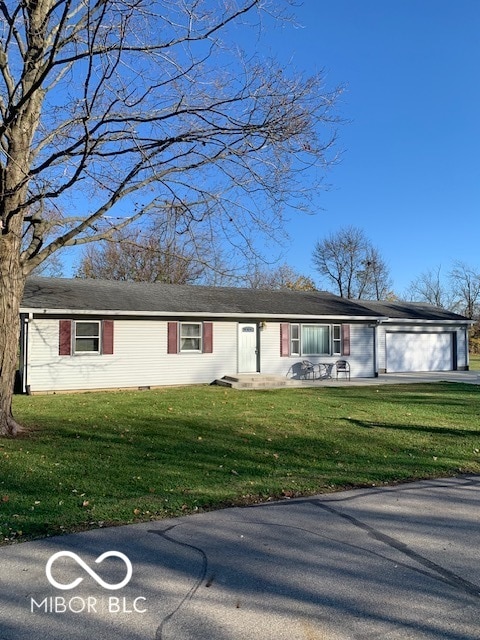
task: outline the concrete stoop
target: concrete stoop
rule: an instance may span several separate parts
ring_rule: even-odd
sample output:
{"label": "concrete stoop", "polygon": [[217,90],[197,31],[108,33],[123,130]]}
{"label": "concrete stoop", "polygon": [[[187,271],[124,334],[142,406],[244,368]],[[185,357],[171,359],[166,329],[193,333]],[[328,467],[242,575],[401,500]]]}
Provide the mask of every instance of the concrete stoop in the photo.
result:
{"label": "concrete stoop", "polygon": [[227,375],[214,381],[214,384],[231,388],[240,389],[269,389],[287,387],[292,387],[305,386],[305,381],[289,379],[278,375],[246,374],[239,374],[235,375]]}

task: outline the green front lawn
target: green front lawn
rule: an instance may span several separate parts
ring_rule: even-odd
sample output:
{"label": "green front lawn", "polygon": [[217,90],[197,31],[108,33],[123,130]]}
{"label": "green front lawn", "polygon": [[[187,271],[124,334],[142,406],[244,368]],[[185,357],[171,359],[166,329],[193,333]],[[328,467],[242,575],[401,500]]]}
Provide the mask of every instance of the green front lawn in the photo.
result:
{"label": "green front lawn", "polygon": [[199,386],[150,391],[15,397],[15,416],[29,429],[21,438],[0,440],[2,471],[0,478],[0,540],[5,542],[88,528],[173,516],[222,506],[336,490],[346,487],[365,486],[464,473],[480,473],[480,387],[442,382],[438,384],[358,387],[347,382],[338,388],[237,391],[219,387]]}
{"label": "green front lawn", "polygon": [[469,357],[470,363],[470,370],[480,370],[480,355],[478,354],[470,354],[470,359]]}

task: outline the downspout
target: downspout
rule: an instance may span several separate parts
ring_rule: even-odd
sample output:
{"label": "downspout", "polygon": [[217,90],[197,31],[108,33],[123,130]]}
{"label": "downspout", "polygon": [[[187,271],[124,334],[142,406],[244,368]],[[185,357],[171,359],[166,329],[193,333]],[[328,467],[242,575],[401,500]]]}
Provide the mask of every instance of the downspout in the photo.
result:
{"label": "downspout", "polygon": [[373,330],[373,342],[374,364],[374,377],[379,377],[378,362],[378,351],[377,347],[378,343],[378,327],[381,322],[382,321],[378,320],[376,322],[370,325]]}
{"label": "downspout", "polygon": [[465,327],[464,332],[465,355],[465,370],[468,371],[470,370],[469,363],[469,336],[470,330],[472,325]]}
{"label": "downspout", "polygon": [[28,373],[28,344],[29,322],[32,318],[32,313],[27,314],[21,314],[20,346],[19,363],[21,385],[20,392],[23,393],[29,394]]}

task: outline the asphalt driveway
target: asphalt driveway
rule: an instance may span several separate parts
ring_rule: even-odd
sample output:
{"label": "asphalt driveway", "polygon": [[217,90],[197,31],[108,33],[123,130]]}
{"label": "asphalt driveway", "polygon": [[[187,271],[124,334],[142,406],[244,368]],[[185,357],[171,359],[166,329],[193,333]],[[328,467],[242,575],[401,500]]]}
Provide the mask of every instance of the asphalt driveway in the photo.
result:
{"label": "asphalt driveway", "polygon": [[0,548],[1,640],[107,640],[328,640],[421,639],[478,640],[480,636],[480,478],[474,476],[412,483],[385,488],[370,488],[240,508],[233,508],[176,519],[104,529]]}

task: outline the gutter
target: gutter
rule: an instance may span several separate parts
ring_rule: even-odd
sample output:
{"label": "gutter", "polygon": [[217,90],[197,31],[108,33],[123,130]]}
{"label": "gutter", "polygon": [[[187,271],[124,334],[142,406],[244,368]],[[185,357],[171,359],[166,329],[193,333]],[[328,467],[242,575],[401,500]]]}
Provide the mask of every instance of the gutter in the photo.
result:
{"label": "gutter", "polygon": [[199,312],[185,311],[159,311],[101,310],[61,308],[55,309],[26,307],[21,309],[21,313],[29,314],[30,318],[49,315],[76,316],[80,315],[85,316],[140,317],[165,317],[176,318],[180,317],[203,318],[208,317],[212,318],[239,319],[248,318],[270,320],[322,320],[329,321],[333,320],[357,322],[367,322],[379,324],[410,324],[415,323],[427,325],[457,325],[461,324],[472,326],[476,322],[469,319],[436,319],[406,318],[397,318],[386,316],[380,316],[324,315],[267,313],[257,312],[215,312],[203,311]]}
{"label": "gutter", "polygon": [[142,317],[179,317],[241,319],[246,318],[270,320],[323,320],[328,321],[333,320],[371,322],[379,323],[388,320],[388,317],[378,316],[325,315],[265,313],[259,312],[252,313],[250,312],[231,312],[225,313],[217,312],[213,313],[208,311],[198,312],[172,311],[166,312],[160,311],[133,311],[111,310],[56,309],[26,308],[22,308],[20,312],[32,314],[36,317],[51,315],[60,316],[76,316],[80,315],[85,316]]}
{"label": "gutter", "polygon": [[412,322],[420,324],[433,325],[437,324],[448,325],[457,325],[461,324],[468,325],[472,326],[476,322],[468,319],[435,319],[435,320],[415,318],[395,318],[389,317],[382,320],[382,323],[389,324],[393,323],[398,324],[412,324]]}

